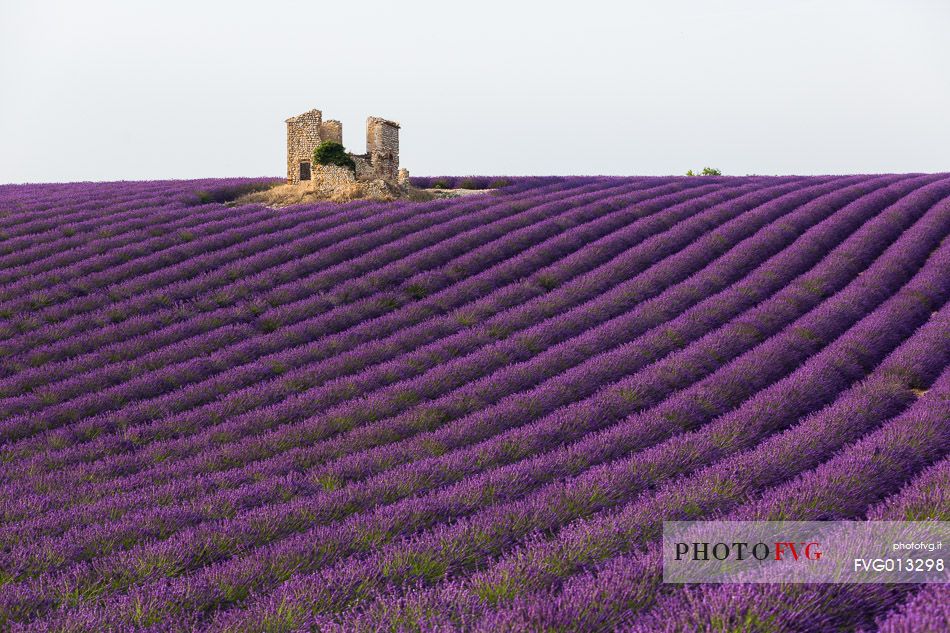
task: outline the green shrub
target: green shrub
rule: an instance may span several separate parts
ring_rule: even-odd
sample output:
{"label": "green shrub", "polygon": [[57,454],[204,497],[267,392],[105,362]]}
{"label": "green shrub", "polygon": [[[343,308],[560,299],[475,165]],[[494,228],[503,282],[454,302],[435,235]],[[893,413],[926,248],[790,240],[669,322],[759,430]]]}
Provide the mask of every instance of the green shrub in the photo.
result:
{"label": "green shrub", "polygon": [[355,171],[356,166],[355,163],[347,153],[343,145],[334,141],[324,141],[313,151],[313,159],[315,164],[326,165],[334,165],[348,168]]}
{"label": "green shrub", "polygon": [[697,173],[693,172],[690,168],[686,173],[687,176],[721,176],[722,174],[721,170],[714,168],[708,167],[704,167],[701,172]]}

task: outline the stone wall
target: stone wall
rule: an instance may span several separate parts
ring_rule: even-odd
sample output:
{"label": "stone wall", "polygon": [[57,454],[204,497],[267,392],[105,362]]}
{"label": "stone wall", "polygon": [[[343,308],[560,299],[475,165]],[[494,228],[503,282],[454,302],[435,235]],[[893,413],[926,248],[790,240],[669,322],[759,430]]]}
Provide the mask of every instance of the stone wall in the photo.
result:
{"label": "stone wall", "polygon": [[340,121],[336,120],[326,120],[328,121],[323,121],[320,127],[320,136],[321,142],[332,141],[342,144],[342,125]]}
{"label": "stone wall", "polygon": [[368,155],[358,155],[350,154],[356,166],[355,173],[357,179],[362,180],[369,180],[377,178],[376,173],[371,163]]}
{"label": "stone wall", "polygon": [[318,165],[313,166],[314,186],[322,186],[335,187],[349,183],[356,183],[356,177],[353,171],[345,167],[333,165]]}

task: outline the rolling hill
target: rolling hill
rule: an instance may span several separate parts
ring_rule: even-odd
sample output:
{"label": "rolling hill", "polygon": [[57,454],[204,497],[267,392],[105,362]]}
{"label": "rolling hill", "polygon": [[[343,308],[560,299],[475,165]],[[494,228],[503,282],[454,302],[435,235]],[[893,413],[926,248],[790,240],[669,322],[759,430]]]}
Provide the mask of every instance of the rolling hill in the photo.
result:
{"label": "rolling hill", "polygon": [[743,520],[950,519],[950,239],[950,174],[892,174],[813,177],[567,177],[484,179],[505,185],[491,193],[423,202],[320,204],[275,209],[229,202],[268,179],[94,183],[0,186],[0,627],[33,631],[560,630],[920,630],[949,617],[947,585],[663,585],[658,546],[663,521],[714,518]]}

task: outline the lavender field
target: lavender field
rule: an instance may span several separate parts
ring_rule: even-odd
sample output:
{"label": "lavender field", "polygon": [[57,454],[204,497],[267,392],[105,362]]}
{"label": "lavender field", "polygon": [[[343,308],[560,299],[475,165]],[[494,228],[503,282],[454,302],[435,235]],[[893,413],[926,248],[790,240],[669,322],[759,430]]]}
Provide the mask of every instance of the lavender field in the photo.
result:
{"label": "lavender field", "polygon": [[276,209],[228,202],[267,182],[243,179],[0,186],[0,630],[53,631],[837,631],[942,631],[950,617],[947,585],[663,585],[658,545],[664,520],[950,519],[950,174],[815,177],[604,177],[467,179],[486,194],[419,202],[324,203]]}

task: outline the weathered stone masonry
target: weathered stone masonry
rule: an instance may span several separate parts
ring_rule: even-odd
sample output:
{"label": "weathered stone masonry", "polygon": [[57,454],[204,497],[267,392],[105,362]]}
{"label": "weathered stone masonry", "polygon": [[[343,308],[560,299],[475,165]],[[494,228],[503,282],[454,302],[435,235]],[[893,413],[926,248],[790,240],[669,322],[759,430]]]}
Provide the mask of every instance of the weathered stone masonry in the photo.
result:
{"label": "weathered stone masonry", "polygon": [[395,122],[377,117],[368,117],[366,128],[366,138],[367,154],[378,176],[387,179],[396,180],[399,169],[399,125]]}
{"label": "weathered stone masonry", "polygon": [[[312,164],[314,151],[321,142],[329,140],[342,143],[342,124],[335,120],[322,120],[322,111],[314,109],[286,120],[287,126],[287,182],[293,184],[312,179],[315,168]],[[383,179],[394,181],[404,181],[407,177],[399,167],[399,123],[378,117],[368,117],[366,128],[366,154],[349,154],[356,165],[355,177],[359,180]]]}

